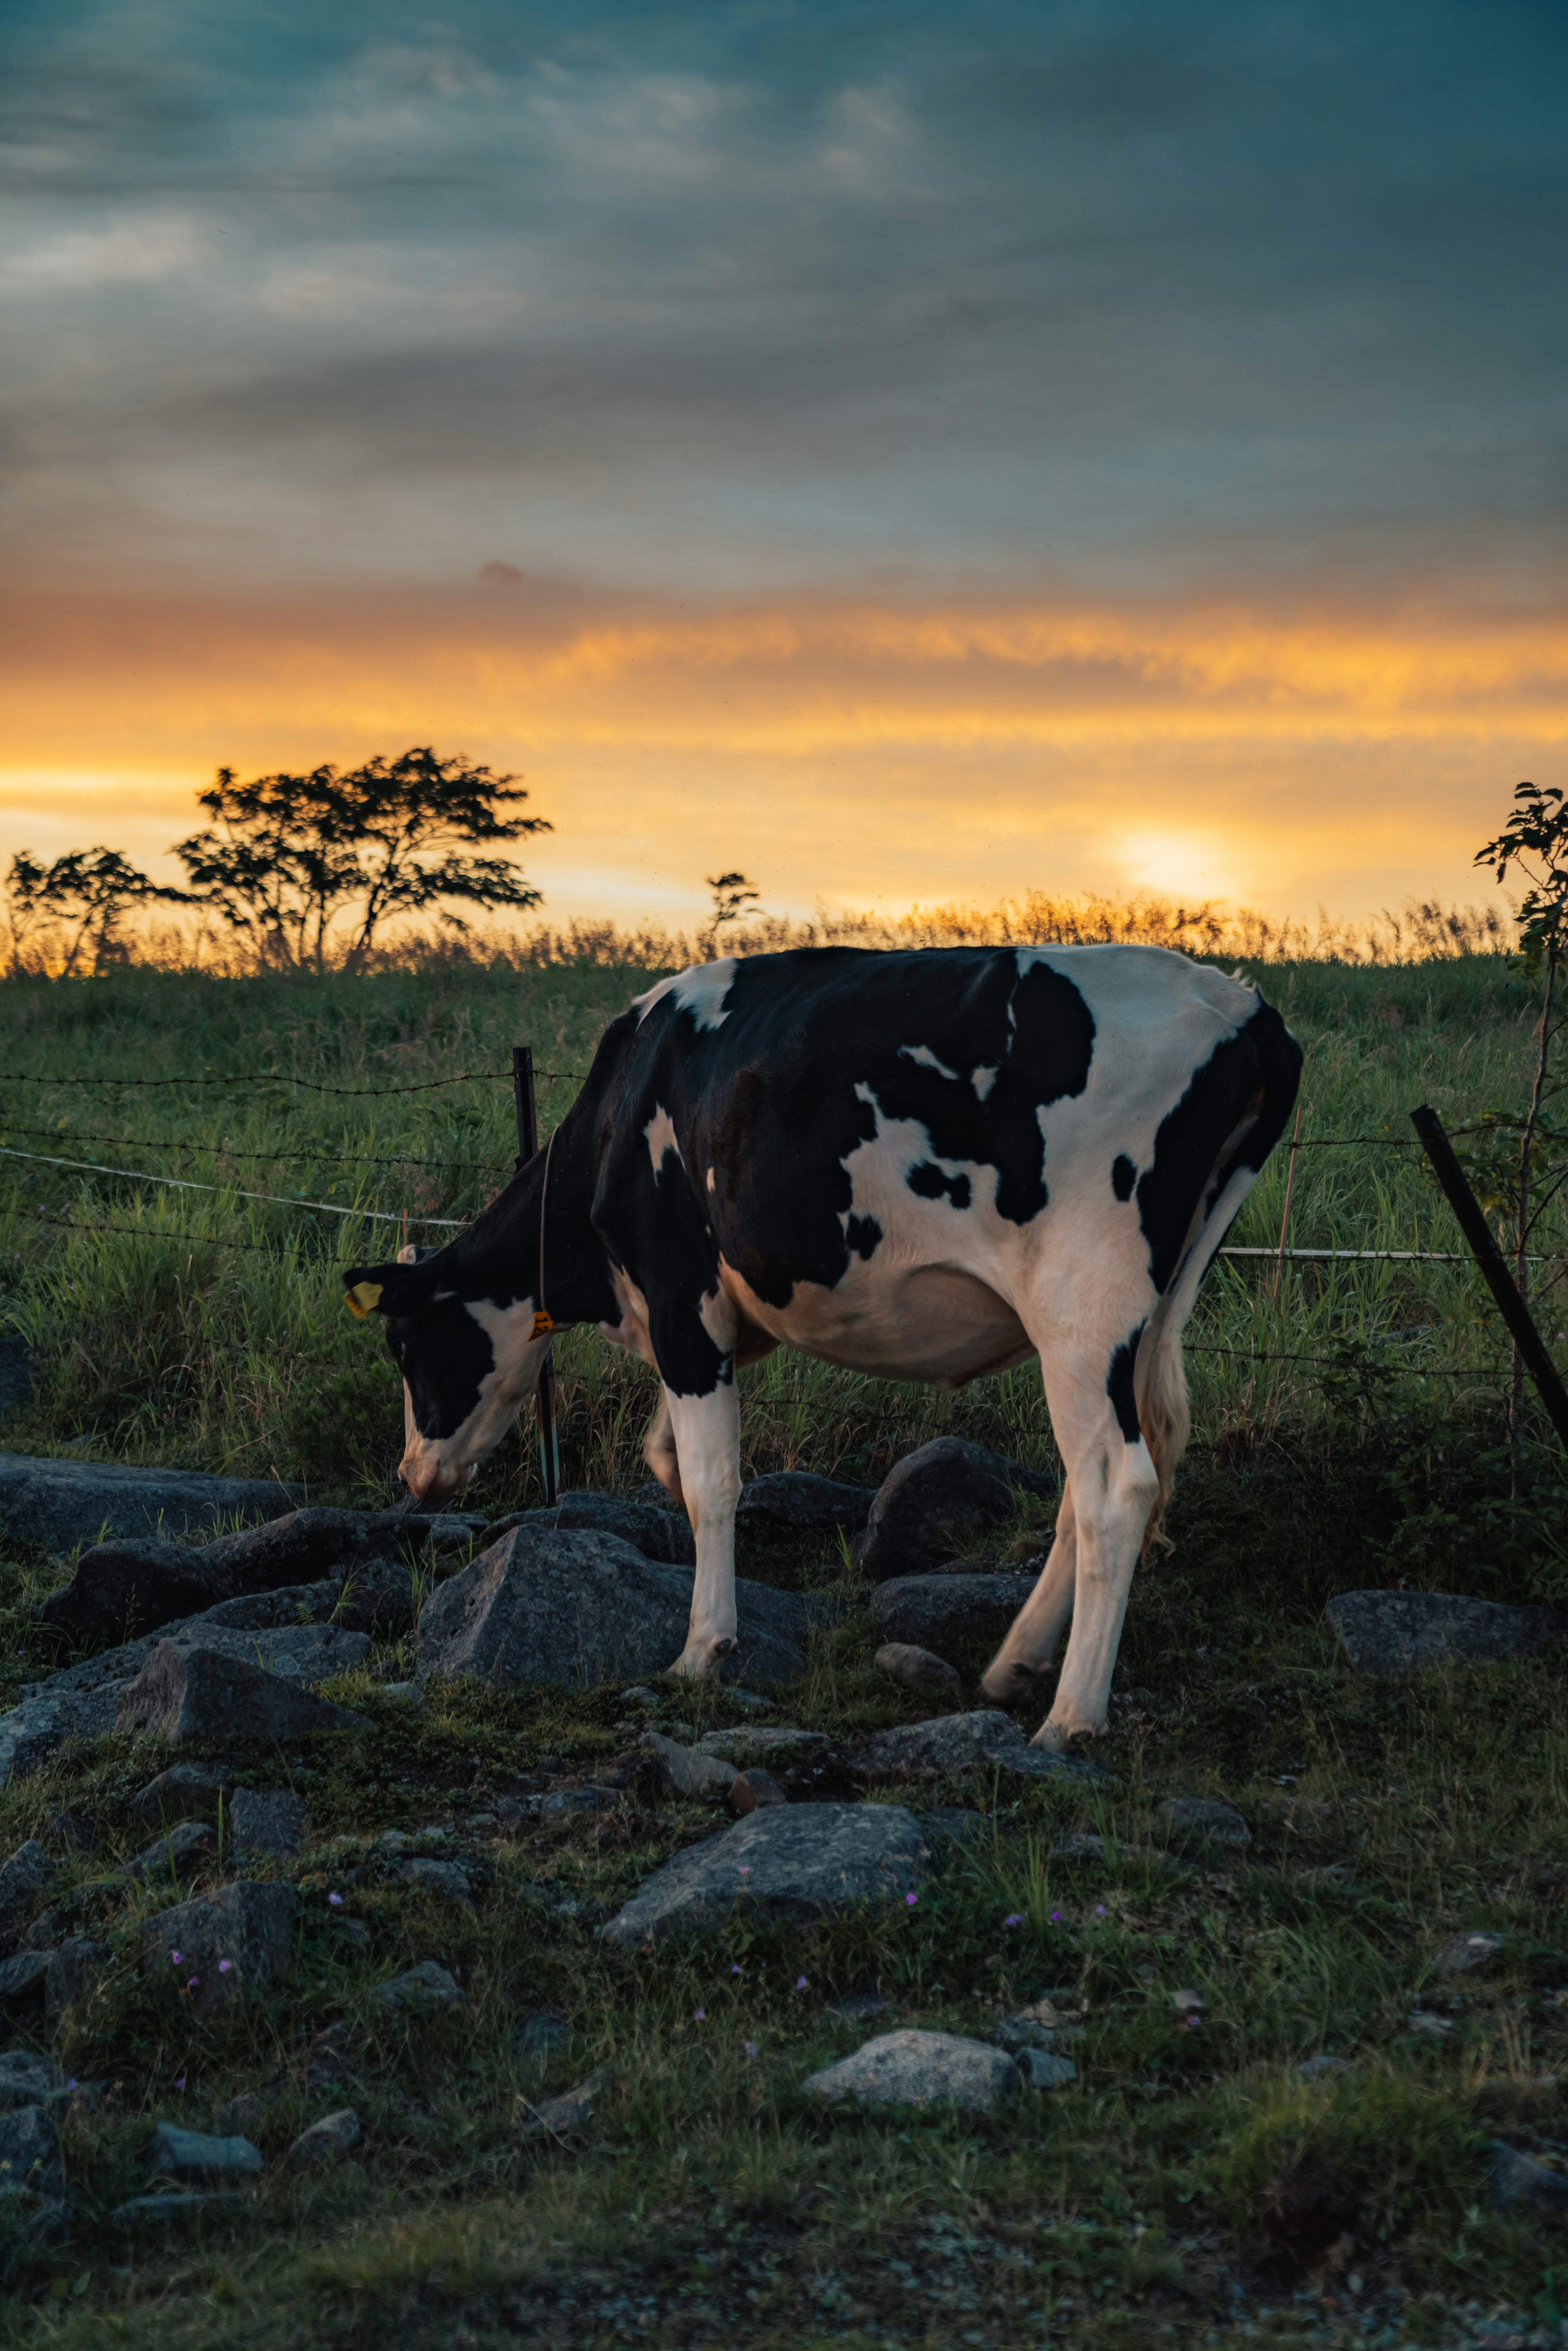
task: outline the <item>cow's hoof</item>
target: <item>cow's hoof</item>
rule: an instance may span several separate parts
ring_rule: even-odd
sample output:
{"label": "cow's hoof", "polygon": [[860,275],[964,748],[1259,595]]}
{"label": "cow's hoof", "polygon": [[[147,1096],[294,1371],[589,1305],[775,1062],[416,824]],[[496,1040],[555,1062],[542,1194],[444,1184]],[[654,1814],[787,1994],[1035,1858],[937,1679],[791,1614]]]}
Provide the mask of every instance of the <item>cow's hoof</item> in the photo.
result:
{"label": "cow's hoof", "polygon": [[1040,1726],[1030,1742],[1034,1747],[1049,1752],[1065,1755],[1082,1746],[1098,1734],[1091,1728],[1074,1728],[1048,1718]]}
{"label": "cow's hoof", "polygon": [[1051,1667],[1037,1667],[1022,1660],[998,1661],[988,1667],[980,1683],[980,1694],[994,1706],[1028,1711],[1041,1702],[1044,1686],[1051,1674]]}
{"label": "cow's hoof", "polygon": [[738,1644],[733,1635],[691,1642],[668,1670],[674,1676],[689,1678],[700,1678],[722,1675],[727,1660],[734,1656]]}

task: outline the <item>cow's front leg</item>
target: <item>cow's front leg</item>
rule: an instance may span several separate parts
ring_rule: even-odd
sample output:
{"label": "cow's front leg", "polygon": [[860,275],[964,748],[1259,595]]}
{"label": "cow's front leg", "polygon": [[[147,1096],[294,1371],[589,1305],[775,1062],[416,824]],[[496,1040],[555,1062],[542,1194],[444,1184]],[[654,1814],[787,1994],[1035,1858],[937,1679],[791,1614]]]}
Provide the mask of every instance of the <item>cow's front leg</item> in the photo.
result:
{"label": "cow's front leg", "polygon": [[738,1397],[731,1362],[727,1359],[716,1387],[706,1395],[683,1395],[665,1390],[679,1465],[681,1488],[694,1531],[696,1562],[689,1631],[685,1649],[669,1670],[684,1676],[705,1676],[716,1669],[737,1648],[737,1628],[734,1566],[736,1510],[740,1489]]}

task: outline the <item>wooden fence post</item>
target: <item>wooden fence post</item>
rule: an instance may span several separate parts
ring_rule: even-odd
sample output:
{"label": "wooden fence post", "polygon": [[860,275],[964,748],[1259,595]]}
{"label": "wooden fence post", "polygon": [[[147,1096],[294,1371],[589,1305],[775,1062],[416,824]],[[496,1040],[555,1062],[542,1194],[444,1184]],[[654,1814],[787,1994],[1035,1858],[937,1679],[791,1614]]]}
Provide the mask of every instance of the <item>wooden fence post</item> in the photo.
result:
{"label": "wooden fence post", "polygon": [[[550,1352],[547,1352],[536,1395],[541,1472],[546,1505],[552,1506],[558,1501],[559,1471],[554,1374]],[[532,1048],[516,1045],[512,1056],[518,1142],[517,1166],[520,1169],[538,1154],[539,1141]]]}

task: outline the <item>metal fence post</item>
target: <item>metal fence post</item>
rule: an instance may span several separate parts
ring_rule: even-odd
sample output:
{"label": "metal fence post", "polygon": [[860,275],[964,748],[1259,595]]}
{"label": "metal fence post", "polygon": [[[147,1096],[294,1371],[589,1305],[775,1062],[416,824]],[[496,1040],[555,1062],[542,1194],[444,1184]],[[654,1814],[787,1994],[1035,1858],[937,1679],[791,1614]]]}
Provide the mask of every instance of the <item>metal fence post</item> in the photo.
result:
{"label": "metal fence post", "polygon": [[[536,1395],[540,1463],[546,1505],[553,1507],[559,1497],[559,1471],[555,1386],[551,1352],[547,1352]],[[518,1139],[517,1168],[521,1168],[538,1153],[539,1141],[532,1048],[516,1045],[511,1052]]]}

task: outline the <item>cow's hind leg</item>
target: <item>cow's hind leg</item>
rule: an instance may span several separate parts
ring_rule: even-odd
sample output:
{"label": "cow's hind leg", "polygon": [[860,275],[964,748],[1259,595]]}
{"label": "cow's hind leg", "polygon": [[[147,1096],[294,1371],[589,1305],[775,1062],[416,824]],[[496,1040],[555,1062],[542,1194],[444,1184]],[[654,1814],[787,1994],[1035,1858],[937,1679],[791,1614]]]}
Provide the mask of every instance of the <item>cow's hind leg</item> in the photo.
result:
{"label": "cow's hind leg", "polygon": [[684,1676],[705,1676],[736,1650],[737,1633],[734,1562],[736,1510],[740,1489],[738,1392],[728,1366],[727,1374],[706,1396],[679,1395],[666,1389],[666,1400],[679,1466],[679,1482],[695,1537],[696,1563],[686,1646],[669,1670]]}
{"label": "cow's hind leg", "polygon": [[1077,1539],[1071,1482],[1065,1484],[1052,1544],[1036,1585],[981,1681],[982,1695],[1003,1706],[1026,1706],[1039,1701],[1061,1632],[1073,1609],[1077,1557]]}
{"label": "cow's hind leg", "polygon": [[678,1504],[685,1501],[668,1394],[662,1392],[659,1406],[645,1434],[643,1450],[644,1461],[658,1481]]}

